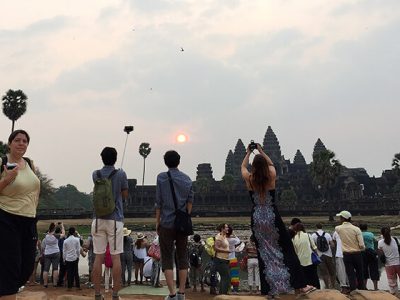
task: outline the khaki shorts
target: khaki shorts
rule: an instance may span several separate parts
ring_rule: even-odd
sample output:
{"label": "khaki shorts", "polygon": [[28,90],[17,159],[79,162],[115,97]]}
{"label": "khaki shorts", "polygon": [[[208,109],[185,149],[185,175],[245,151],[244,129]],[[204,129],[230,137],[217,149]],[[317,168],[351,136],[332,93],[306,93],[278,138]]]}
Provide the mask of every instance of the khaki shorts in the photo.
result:
{"label": "khaki shorts", "polygon": [[[91,229],[91,233],[93,237],[93,252],[96,254],[104,254],[106,251],[107,242],[110,244],[110,251],[111,255],[123,253],[123,223],[119,221],[116,222],[116,225],[114,220],[97,219],[97,233],[96,230],[96,219],[94,219],[92,223]],[[116,226],[116,237],[114,234],[114,227]],[[116,246],[114,250],[114,245]]]}

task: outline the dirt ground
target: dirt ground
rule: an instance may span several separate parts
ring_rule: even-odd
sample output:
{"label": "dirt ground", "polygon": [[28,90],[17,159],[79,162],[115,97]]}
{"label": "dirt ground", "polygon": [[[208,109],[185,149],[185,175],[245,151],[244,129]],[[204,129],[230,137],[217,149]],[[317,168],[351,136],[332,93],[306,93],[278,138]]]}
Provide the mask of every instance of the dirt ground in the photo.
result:
{"label": "dirt ground", "polygon": [[[26,286],[24,291],[41,292],[45,292],[47,295],[49,300],[56,300],[57,297],[61,295],[74,295],[94,297],[94,289],[89,288],[86,286],[82,285],[82,290],[78,290],[74,288],[68,292],[66,288],[52,287],[45,288],[39,284],[34,286]],[[209,294],[209,288],[204,293],[198,292],[192,292],[191,289],[186,289],[186,299],[191,300],[203,300],[212,299],[215,297]],[[124,295],[120,297],[122,300],[127,299],[133,299],[162,300],[165,296],[139,295]],[[111,292],[105,294],[105,299],[111,299]],[[283,298],[286,299],[294,299],[294,297],[290,298]],[[243,295],[248,295],[248,293],[244,293]]]}

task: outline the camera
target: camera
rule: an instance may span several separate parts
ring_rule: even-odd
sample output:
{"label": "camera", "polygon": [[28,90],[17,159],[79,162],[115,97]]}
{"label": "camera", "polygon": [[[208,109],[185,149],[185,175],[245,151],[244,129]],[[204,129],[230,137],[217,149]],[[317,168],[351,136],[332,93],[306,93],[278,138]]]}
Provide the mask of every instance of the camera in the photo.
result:
{"label": "camera", "polygon": [[253,150],[257,149],[257,143],[254,142],[254,140],[251,140],[249,146],[249,150],[251,151],[255,151]]}
{"label": "camera", "polygon": [[128,134],[134,130],[134,127],[132,126],[125,126],[124,128],[124,132],[126,132]]}
{"label": "camera", "polygon": [[6,166],[7,170],[11,170],[15,168],[17,165],[16,163],[7,163]]}

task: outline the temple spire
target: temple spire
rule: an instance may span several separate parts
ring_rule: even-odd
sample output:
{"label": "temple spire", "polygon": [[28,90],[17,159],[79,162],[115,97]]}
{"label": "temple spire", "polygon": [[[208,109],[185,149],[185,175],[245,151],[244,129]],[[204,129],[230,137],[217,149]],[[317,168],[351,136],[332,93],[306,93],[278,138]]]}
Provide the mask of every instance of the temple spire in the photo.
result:
{"label": "temple spire", "polygon": [[294,158],[293,164],[296,165],[306,165],[306,162],[304,157],[300,150],[297,150],[297,151]]}
{"label": "temple spire", "polygon": [[278,139],[277,138],[271,127],[272,126],[268,126],[266,133],[264,137],[263,146],[264,150],[274,163],[279,163],[281,159],[281,150]]}
{"label": "temple spire", "polygon": [[316,143],[315,142],[313,153],[313,157],[317,154],[322,151],[327,150],[324,144],[319,137]]}

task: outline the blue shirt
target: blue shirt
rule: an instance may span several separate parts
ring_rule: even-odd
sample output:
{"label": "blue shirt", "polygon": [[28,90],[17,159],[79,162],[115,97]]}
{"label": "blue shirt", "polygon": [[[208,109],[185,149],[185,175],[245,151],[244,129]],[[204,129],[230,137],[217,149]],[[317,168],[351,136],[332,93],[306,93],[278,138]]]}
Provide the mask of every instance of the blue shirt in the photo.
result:
{"label": "blue shirt", "polygon": [[[113,194],[115,202],[115,209],[113,213],[109,215],[101,217],[100,219],[114,220],[122,222],[124,217],[123,214],[123,206],[122,191],[128,189],[128,182],[126,173],[123,170],[119,169],[113,176],[111,180],[112,182],[112,186]],[[104,166],[100,171],[102,177],[108,177],[115,168],[114,166]],[[92,173],[93,183],[97,178],[97,170]]]}
{"label": "blue shirt", "polygon": [[[165,228],[174,228],[175,213],[175,209],[174,202],[171,189],[167,172],[162,172],[157,176],[156,199],[155,203],[155,207],[160,209],[160,225]],[[191,180],[189,176],[180,171],[176,168],[169,169],[174,186],[177,201],[177,205],[179,209],[184,210],[186,209],[186,203],[188,202],[193,203],[193,198],[194,194]]]}
{"label": "blue shirt", "polygon": [[375,238],[373,233],[371,232],[362,232],[363,240],[364,240],[365,248],[369,248],[375,250],[374,241],[375,243]]}

